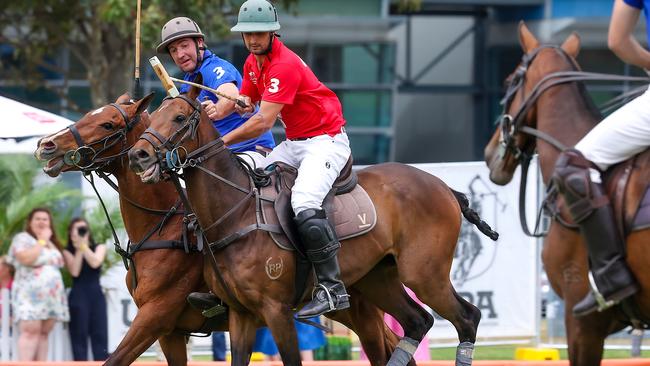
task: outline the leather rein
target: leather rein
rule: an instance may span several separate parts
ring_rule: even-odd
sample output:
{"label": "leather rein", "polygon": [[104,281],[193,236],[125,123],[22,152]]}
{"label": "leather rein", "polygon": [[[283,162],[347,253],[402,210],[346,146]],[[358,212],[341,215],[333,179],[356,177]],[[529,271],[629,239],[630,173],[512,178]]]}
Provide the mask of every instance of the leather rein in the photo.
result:
{"label": "leather rein", "polygon": [[[525,124],[527,114],[544,92],[555,86],[573,82],[592,81],[620,81],[649,82],[648,77],[637,77],[579,71],[579,67],[573,58],[566,53],[561,47],[552,45],[542,45],[523,55],[520,63],[509,81],[506,93],[500,103],[503,107],[503,111],[496,121],[501,131],[499,145],[499,155],[502,159],[506,152],[510,152],[522,167],[519,192],[519,210],[520,224],[525,234],[531,237],[544,237],[547,232],[538,232],[543,210],[548,204],[548,195],[554,193],[555,187],[548,187],[547,196],[538,213],[535,228],[532,233],[529,231],[525,211],[525,203],[527,176],[530,161],[533,155],[532,149],[523,148],[516,145],[516,136],[521,133],[533,136],[546,142],[560,151],[564,151],[567,147],[557,139],[544,132]],[[536,57],[544,49],[554,49],[564,57],[572,66],[574,70],[553,72],[545,76],[535,84],[529,95],[525,95],[525,85],[527,71]],[[518,93],[522,94],[522,103],[514,115],[508,113],[512,103]],[[567,225],[556,215],[552,216],[562,224]]]}
{"label": "leather rein", "polygon": [[[79,148],[67,151],[64,155],[64,163],[77,168],[82,172],[83,176],[89,183],[97,196],[110,227],[113,236],[115,251],[121,256],[126,269],[129,270],[129,263],[134,271],[133,279],[135,288],[137,284],[137,276],[134,263],[133,256],[137,251],[155,249],[184,249],[188,254],[191,250],[187,240],[186,227],[184,229],[182,242],[171,240],[160,240],[152,241],[148,239],[156,233],[161,231],[168,219],[175,215],[183,215],[185,211],[179,210],[181,202],[180,198],[169,210],[152,209],[139,204],[132,199],[120,192],[119,188],[115,182],[102,170],[116,159],[124,157],[133,146],[127,146],[127,135],[141,120],[141,116],[137,115],[130,119],[124,109],[117,103],[108,104],[119,112],[125,123],[125,127],[97,141],[86,143],[74,125],[68,127]],[[147,233],[139,242],[132,245],[130,239],[126,245],[126,250],[122,247],[114,226],[104,202],[96,187],[92,173],[94,172],[131,205],[143,211],[156,215],[163,216],[157,225],[150,229]],[[99,155],[121,142],[122,147],[118,153],[110,156],[103,157]],[[84,156],[90,156],[88,161]]]}
{"label": "leather rein", "polygon": [[[263,223],[261,201],[273,202],[273,199],[261,196],[253,177],[253,171],[247,174],[249,182],[248,187],[244,187],[202,166],[203,162],[220,154],[230,153],[222,139],[218,138],[189,153],[181,145],[185,140],[196,138],[201,114],[201,105],[192,100],[183,93],[176,97],[166,97],[165,100],[178,98],[182,99],[191,106],[193,110],[186,122],[173,133],[170,137],[166,138],[150,126],[141,137],[152,145],[156,154],[161,168],[161,172],[169,175],[177,189],[186,208],[192,212],[190,226],[195,232],[199,248],[203,251],[204,255],[209,255],[213,269],[220,284],[234,305],[240,309],[245,309],[244,305],[239,301],[225,281],[219,270],[214,252],[224,248],[241,238],[257,230],[279,234],[284,233],[280,225],[271,225]],[[240,192],[246,195],[219,218],[203,229],[190,205],[189,199],[179,180],[180,175],[179,169],[195,168]],[[255,222],[221,239],[204,244],[206,232],[215,228],[242,208],[251,199],[255,199]],[[328,331],[329,329],[309,320],[297,320]],[[168,149],[163,155],[162,147]]]}

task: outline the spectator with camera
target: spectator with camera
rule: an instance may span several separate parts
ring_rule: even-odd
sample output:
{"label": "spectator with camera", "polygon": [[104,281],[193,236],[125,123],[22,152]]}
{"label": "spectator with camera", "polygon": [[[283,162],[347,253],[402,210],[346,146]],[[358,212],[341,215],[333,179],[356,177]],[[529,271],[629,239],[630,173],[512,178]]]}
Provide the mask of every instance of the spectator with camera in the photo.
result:
{"label": "spectator with camera", "polygon": [[96,244],[92,237],[87,220],[80,218],[74,218],[68,228],[68,243],[63,253],[66,265],[73,279],[73,283],[69,295],[70,323],[69,327],[74,361],[84,361],[88,359],[88,338],[90,338],[93,357],[95,361],[107,360],[108,354],[107,308],[105,298],[100,285],[101,267],[106,255],[106,246],[102,244]]}

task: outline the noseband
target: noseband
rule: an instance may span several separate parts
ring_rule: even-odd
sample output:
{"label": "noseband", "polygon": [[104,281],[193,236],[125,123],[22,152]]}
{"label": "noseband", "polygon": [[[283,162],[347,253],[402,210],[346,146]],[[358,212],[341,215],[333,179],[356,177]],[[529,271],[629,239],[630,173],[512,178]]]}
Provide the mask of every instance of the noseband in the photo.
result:
{"label": "noseband", "polygon": [[[115,159],[122,156],[127,153],[132,146],[127,146],[127,134],[141,119],[139,114],[130,119],[127,114],[121,106],[113,102],[109,106],[114,107],[121,115],[125,123],[125,127],[97,141],[86,144],[74,124],[68,127],[76,141],[78,148],[66,151],[63,159],[65,164],[76,167],[85,172],[100,169],[111,163]],[[123,147],[117,154],[105,157],[99,157],[102,153],[121,142]],[[90,157],[87,163],[83,163],[84,156]]]}

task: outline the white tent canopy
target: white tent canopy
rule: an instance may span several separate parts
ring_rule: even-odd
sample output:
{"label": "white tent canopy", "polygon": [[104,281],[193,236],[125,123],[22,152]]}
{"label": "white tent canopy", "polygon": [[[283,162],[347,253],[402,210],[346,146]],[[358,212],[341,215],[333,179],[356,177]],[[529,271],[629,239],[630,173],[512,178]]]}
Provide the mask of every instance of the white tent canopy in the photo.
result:
{"label": "white tent canopy", "polygon": [[0,114],[2,117],[0,124],[0,139],[8,139],[23,138],[48,135],[58,131],[68,126],[74,122],[60,116],[16,101],[5,97],[0,96]]}

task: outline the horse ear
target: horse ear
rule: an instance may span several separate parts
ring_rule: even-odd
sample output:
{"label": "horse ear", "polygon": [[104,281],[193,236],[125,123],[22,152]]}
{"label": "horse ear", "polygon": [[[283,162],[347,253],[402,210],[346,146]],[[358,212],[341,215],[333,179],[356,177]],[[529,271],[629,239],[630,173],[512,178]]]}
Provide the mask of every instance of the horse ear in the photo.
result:
{"label": "horse ear", "polygon": [[561,47],[564,51],[572,57],[575,58],[578,56],[580,49],[580,37],[576,32],[572,32],[563,43]]}
{"label": "horse ear", "polygon": [[136,115],[138,115],[145,111],[147,109],[155,94],[154,91],[143,98],[137,101],[136,102]]}
{"label": "horse ear", "polygon": [[[191,86],[188,93],[188,97],[192,100],[196,99],[200,93],[201,89],[194,86]],[[193,82],[197,84],[201,84],[202,86],[203,79],[202,74],[198,73]]]}
{"label": "horse ear", "polygon": [[117,104],[123,104],[129,102],[131,99],[131,97],[128,92],[125,92],[125,93],[118,97],[115,102]]}
{"label": "horse ear", "polygon": [[520,42],[522,48],[525,54],[539,46],[539,42],[529,29],[525,24],[524,21],[520,21],[518,30]]}

